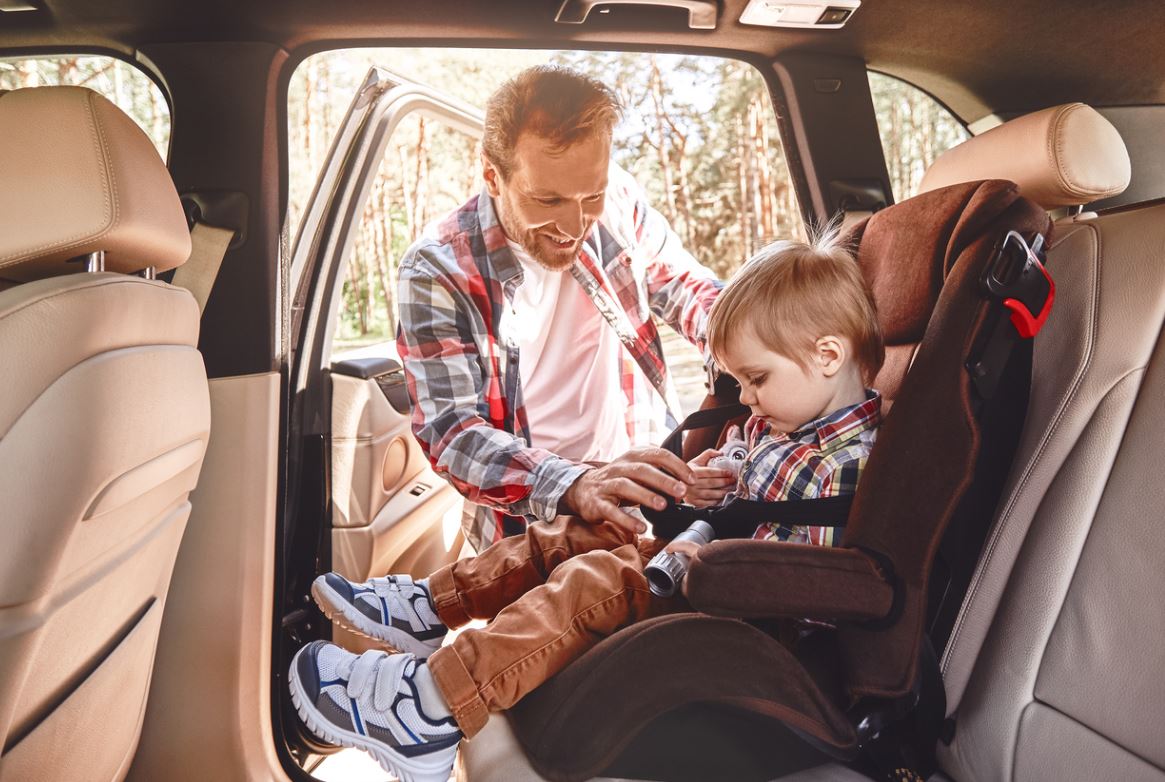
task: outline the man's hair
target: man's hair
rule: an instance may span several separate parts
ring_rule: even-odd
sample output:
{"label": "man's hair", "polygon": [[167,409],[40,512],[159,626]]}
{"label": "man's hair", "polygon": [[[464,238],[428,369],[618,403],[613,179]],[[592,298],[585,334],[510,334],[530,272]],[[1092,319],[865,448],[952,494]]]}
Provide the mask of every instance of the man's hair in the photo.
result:
{"label": "man's hair", "polygon": [[571,69],[559,66],[543,65],[526,69],[500,86],[487,100],[482,147],[485,155],[505,178],[512,173],[514,149],[520,133],[529,132],[548,140],[556,150],[564,150],[578,141],[596,134],[610,135],[622,112],[620,101],[612,90],[597,80]]}
{"label": "man's hair", "polygon": [[766,347],[807,368],[816,340],[825,335],[847,338],[865,383],[871,383],[884,361],[884,344],[873,298],[854,257],[839,242],[836,227],[827,227],[808,243],[783,241],[768,245],[751,258],[716,299],[708,318],[707,335],[710,351],[720,364],[732,337],[749,328]]}

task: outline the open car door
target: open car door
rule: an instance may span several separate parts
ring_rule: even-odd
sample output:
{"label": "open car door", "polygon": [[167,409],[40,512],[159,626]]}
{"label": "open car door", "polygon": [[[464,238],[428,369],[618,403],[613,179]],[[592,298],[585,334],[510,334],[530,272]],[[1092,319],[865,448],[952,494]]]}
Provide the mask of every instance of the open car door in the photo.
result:
{"label": "open car door", "polygon": [[[322,619],[309,600],[310,583],[317,574],[333,570],[356,582],[391,572],[424,576],[459,557],[463,546],[461,496],[434,472],[411,432],[411,404],[393,339],[344,354],[332,354],[332,339],[348,264],[361,219],[392,135],[406,118],[417,114],[471,140],[461,145],[468,151],[481,135],[482,114],[480,110],[374,67],[368,72],[338,130],[306,208],[292,253],[289,290],[294,291],[288,335],[291,348],[288,487],[281,541],[282,566],[281,593],[282,630],[274,668],[279,677],[303,640],[320,636],[312,624]],[[334,627],[334,640],[351,650],[365,649],[372,643]],[[292,752],[307,751],[292,739]]]}

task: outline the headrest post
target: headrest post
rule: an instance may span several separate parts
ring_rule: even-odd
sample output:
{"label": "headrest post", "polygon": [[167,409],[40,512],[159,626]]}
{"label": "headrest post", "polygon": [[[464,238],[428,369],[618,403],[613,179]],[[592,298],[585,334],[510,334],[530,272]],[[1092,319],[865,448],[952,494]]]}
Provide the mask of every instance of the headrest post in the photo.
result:
{"label": "headrest post", "polygon": [[152,266],[149,266],[141,270],[140,274],[144,279],[149,280],[156,280],[156,267]]}
{"label": "headrest post", "polygon": [[102,249],[86,255],[86,272],[91,273],[103,272],[105,269],[105,254]]}

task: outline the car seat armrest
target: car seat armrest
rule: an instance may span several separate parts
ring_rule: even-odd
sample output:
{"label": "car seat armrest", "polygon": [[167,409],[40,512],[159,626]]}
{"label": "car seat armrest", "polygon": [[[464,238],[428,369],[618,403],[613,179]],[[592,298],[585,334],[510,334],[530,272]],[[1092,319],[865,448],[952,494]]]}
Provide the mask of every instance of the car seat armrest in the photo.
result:
{"label": "car seat armrest", "polygon": [[844,621],[865,621],[882,619],[892,612],[894,604],[894,588],[875,559],[860,550],[754,540],[722,540],[703,546],[692,560],[688,575],[688,598],[693,607],[706,614],[750,619],[765,618],[797,618]]}

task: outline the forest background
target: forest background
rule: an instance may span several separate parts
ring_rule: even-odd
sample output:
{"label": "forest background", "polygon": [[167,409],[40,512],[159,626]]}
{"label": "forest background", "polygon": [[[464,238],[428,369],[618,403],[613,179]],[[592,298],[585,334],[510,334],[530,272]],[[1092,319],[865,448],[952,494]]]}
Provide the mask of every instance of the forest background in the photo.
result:
{"label": "forest background", "polygon": [[[756,251],[774,239],[804,237],[804,226],[789,175],[769,94],[760,73],[750,64],[722,58],[644,53],[447,49],[368,49],[332,51],[311,57],[298,67],[289,88],[289,140],[292,174],[288,223],[295,226],[315,179],[294,173],[318,171],[338,124],[369,67],[376,66],[479,107],[498,85],[524,68],[543,62],[571,66],[598,78],[616,90],[626,110],[613,142],[613,160],[633,174],[697,260],[726,280]],[[349,265],[335,341],[337,350],[390,338],[395,326],[395,264],[426,223],[458,206],[482,188],[476,141],[442,126],[416,117],[402,124],[391,140],[366,206]],[[928,95],[901,81],[871,73],[871,85],[893,188],[899,200],[914,193],[925,169],[940,152],[968,136],[964,128]]]}

